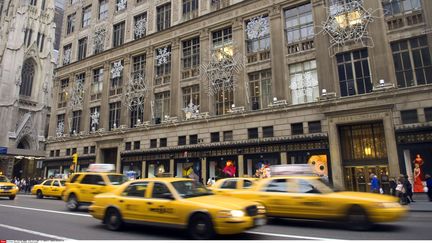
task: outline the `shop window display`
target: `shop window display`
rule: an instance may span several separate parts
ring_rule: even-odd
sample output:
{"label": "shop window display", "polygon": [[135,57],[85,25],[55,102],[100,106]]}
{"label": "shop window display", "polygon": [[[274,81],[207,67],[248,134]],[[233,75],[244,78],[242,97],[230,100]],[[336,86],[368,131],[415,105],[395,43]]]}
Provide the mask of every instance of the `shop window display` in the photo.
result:
{"label": "shop window display", "polygon": [[169,172],[169,165],[167,161],[161,162],[158,161],[156,162],[149,163],[148,168],[148,178],[153,178],[164,173]]}
{"label": "shop window display", "polygon": [[219,161],[210,161],[209,166],[209,178],[210,178],[214,177],[216,180],[225,178],[238,177],[237,164],[234,160],[223,160],[223,159]]}
{"label": "shop window display", "polygon": [[137,179],[141,176],[141,170],[137,165],[131,164],[129,165],[124,165],[123,168],[122,173],[127,176],[130,180]]}
{"label": "shop window display", "polygon": [[177,163],[177,174],[176,172],[177,177],[189,178],[195,180],[195,181],[199,181],[200,179],[201,170],[200,169],[200,163],[198,162],[188,162],[184,163]]}

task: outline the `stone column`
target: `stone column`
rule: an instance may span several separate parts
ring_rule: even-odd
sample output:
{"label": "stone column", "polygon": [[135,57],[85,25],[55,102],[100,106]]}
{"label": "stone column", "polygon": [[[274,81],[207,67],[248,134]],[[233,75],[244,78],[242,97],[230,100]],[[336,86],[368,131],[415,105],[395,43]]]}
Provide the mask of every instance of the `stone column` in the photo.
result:
{"label": "stone column", "polygon": [[[241,18],[237,18],[232,24],[232,32],[233,40],[236,50],[245,63],[245,34],[243,28],[243,21]],[[243,68],[244,71],[234,76],[234,84],[236,85],[235,89],[235,93],[233,103],[234,101],[235,106],[239,107],[241,106],[245,106],[246,102],[245,85],[247,73],[245,68]]]}
{"label": "stone column", "polygon": [[109,98],[110,80],[111,74],[110,76],[111,67],[111,63],[107,61],[107,62],[104,63],[104,68],[103,87],[101,100],[100,113],[99,124],[99,128],[104,128],[107,132],[109,129],[109,102],[108,104]]}
{"label": "stone column", "polygon": [[331,158],[332,158],[331,165],[333,183],[335,187],[340,188],[345,188],[344,184],[343,175],[343,169],[342,160],[340,152],[340,145],[339,136],[336,123],[332,122],[332,119],[328,119],[330,120],[328,125],[329,127],[329,142]]}
{"label": "stone column", "polygon": [[146,161],[142,161],[142,167],[141,178],[146,178],[146,172],[147,174],[146,167]]}
{"label": "stone column", "polygon": [[179,98],[180,96],[180,55],[181,57],[180,50],[180,43],[179,45],[180,40],[179,38],[175,38],[171,43],[171,80],[170,87],[171,85],[170,92],[170,116],[176,116],[178,117],[182,114],[180,113],[181,109],[182,103]]}
{"label": "stone column", "polygon": [[[211,47],[211,45],[209,39],[209,34],[208,29],[202,29],[200,33],[200,65],[204,64],[209,61],[210,56],[210,52],[209,51]],[[200,87],[200,106],[199,108],[200,112],[211,112],[211,108],[210,102],[211,96],[208,95],[207,90],[205,90],[208,81],[205,79],[199,79],[201,80]],[[203,73],[199,75],[203,76]],[[199,71],[202,72],[202,70]]]}
{"label": "stone column", "polygon": [[174,164],[174,159],[170,159],[170,173],[174,176],[175,174],[174,167],[175,169]]}
{"label": "stone column", "polygon": [[[60,86],[60,79],[56,78],[52,81],[54,82],[53,84],[52,95],[53,97],[51,106],[52,108],[52,110],[56,110],[57,111],[59,97],[58,95],[61,87]],[[48,135],[54,137],[56,136],[57,120],[57,113],[51,112],[51,114],[49,122],[49,131]]]}
{"label": "stone column", "polygon": [[145,73],[148,90],[144,105],[144,121],[152,121],[152,114],[151,103],[152,99],[154,101],[153,85],[154,79],[154,48],[147,48],[146,51],[146,62]]}
{"label": "stone column", "polygon": [[280,152],[280,156],[281,164],[287,164],[287,153],[285,152]]}
{"label": "stone column", "polygon": [[398,178],[400,174],[400,165],[398,155],[394,125],[392,121],[392,119],[391,112],[386,112],[383,121],[386,145],[387,149],[388,162],[389,166],[389,176]]}
{"label": "stone column", "polygon": [[207,165],[206,167],[207,163],[206,158],[202,158],[201,161],[201,176],[203,180],[204,184],[206,184],[207,180]]}
{"label": "stone column", "polygon": [[117,148],[116,164],[116,171],[117,173],[121,173],[121,156],[120,152],[121,148],[121,146],[120,144]]}
{"label": "stone column", "polygon": [[244,155],[238,155],[238,173],[239,177],[243,177],[244,173]]}
{"label": "stone column", "polygon": [[93,80],[92,74],[92,70],[90,67],[86,69],[84,87],[84,92],[85,90],[82,107],[82,111],[80,125],[80,131],[91,131],[90,124],[90,108],[89,108],[91,96],[92,95],[91,90],[92,78]]}
{"label": "stone column", "polygon": [[[129,55],[123,58],[124,67],[123,72],[123,83],[122,85],[123,93],[127,92],[127,86],[129,82],[130,79],[132,78],[130,74],[131,74],[131,55]],[[124,104],[125,100],[123,99],[122,99],[120,120],[120,124],[117,124],[118,128],[122,125],[127,125],[129,128],[129,109],[127,108],[127,104]]]}

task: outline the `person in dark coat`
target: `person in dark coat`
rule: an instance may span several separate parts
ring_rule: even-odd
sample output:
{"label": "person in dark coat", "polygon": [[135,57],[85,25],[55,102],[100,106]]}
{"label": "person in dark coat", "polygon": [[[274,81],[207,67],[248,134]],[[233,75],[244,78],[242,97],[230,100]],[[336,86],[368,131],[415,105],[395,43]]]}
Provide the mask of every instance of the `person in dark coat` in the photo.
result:
{"label": "person in dark coat", "polygon": [[412,185],[409,180],[408,175],[405,175],[405,182],[404,180],[406,192],[408,201],[411,202],[415,202],[412,197],[413,195]]}
{"label": "person in dark coat", "polygon": [[397,184],[394,178],[391,178],[389,182],[390,190],[390,195],[396,196],[396,190]]}
{"label": "person in dark coat", "polygon": [[371,176],[372,177],[371,182],[371,192],[376,193],[380,193],[380,188],[379,181],[376,175],[372,173]]}
{"label": "person in dark coat", "polygon": [[429,200],[430,201],[432,201],[432,177],[428,174],[425,175],[426,182],[426,186],[428,190],[427,193]]}

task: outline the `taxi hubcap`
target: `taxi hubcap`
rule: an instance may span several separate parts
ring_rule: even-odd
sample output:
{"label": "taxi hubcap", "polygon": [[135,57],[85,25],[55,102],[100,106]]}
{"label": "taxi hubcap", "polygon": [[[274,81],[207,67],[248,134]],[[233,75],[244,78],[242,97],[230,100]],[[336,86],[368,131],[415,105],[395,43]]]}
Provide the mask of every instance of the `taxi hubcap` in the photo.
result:
{"label": "taxi hubcap", "polygon": [[196,227],[197,231],[201,232],[199,233],[205,232],[206,228],[206,224],[202,222],[201,222],[197,224]]}

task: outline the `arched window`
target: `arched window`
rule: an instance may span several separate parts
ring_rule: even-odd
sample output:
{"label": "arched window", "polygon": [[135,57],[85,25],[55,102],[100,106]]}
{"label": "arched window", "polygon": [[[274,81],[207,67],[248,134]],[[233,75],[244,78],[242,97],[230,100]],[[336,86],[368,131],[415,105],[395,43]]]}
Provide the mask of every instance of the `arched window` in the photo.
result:
{"label": "arched window", "polygon": [[20,89],[20,95],[27,96],[31,96],[32,90],[32,86],[35,74],[35,66],[34,61],[30,60],[32,59],[28,59],[24,62],[23,67],[21,73],[21,81],[22,81]]}

